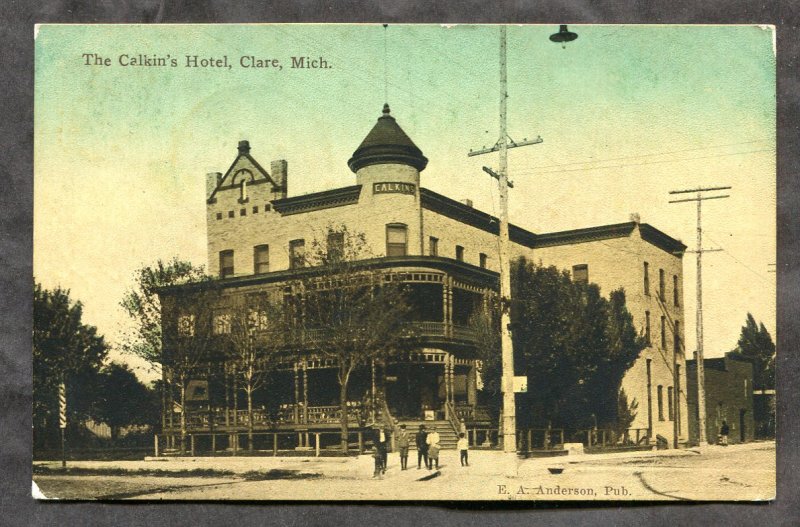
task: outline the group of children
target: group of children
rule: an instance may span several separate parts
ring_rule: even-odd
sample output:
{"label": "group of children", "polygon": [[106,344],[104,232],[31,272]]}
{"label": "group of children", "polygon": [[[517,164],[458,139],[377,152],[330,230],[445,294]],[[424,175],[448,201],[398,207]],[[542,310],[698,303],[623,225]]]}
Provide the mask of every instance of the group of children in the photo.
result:
{"label": "group of children", "polygon": [[[415,438],[418,454],[418,469],[420,469],[423,461],[429,470],[434,468],[439,469],[440,437],[435,428],[428,432],[425,426],[421,424]],[[374,478],[381,478],[386,471],[387,455],[387,434],[380,428],[376,433],[373,449],[373,455],[375,462]],[[401,470],[407,470],[410,439],[405,424],[401,424],[396,439],[396,445],[399,451],[401,466]],[[469,466],[468,457],[469,444],[465,434],[462,430],[457,443],[457,449],[460,453],[461,466]]]}

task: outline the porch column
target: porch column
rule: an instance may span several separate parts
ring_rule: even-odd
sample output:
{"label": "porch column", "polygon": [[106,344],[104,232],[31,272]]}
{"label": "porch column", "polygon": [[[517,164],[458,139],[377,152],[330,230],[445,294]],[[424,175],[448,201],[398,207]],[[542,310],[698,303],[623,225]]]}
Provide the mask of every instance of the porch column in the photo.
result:
{"label": "porch column", "polygon": [[443,321],[445,325],[445,336],[451,336],[453,319],[452,290],[452,279],[449,275],[445,275],[442,282],[443,300]]}
{"label": "porch column", "polygon": [[373,358],[371,361],[371,407],[370,409],[371,421],[374,422],[376,418],[376,411],[375,413],[376,405],[376,368],[375,361]]}
{"label": "porch column", "polygon": [[233,405],[234,409],[233,416],[233,425],[236,426],[238,425],[238,377],[236,367],[234,363],[232,370],[233,380],[232,384],[233,388]]}
{"label": "porch column", "polygon": [[446,352],[444,362],[444,371],[445,393],[445,402],[449,405],[451,398],[451,355]]}
{"label": "porch column", "polygon": [[477,374],[475,362],[473,359],[470,364],[469,369],[467,376],[467,400],[468,404],[474,408],[477,402]]}
{"label": "porch column", "polygon": [[303,379],[303,423],[308,423],[308,369],[307,365],[308,361],[304,360],[302,365]]}
{"label": "porch column", "polygon": [[300,401],[299,386],[299,367],[298,362],[295,361],[293,365],[294,377],[294,397],[293,420],[295,424],[299,424],[299,405]]}
{"label": "porch column", "polygon": [[229,389],[230,391],[229,380],[229,368],[227,362],[225,362],[223,371],[224,379],[225,405],[224,414],[225,412],[224,420],[226,427],[230,425],[230,421],[229,417],[230,411],[230,396]]}

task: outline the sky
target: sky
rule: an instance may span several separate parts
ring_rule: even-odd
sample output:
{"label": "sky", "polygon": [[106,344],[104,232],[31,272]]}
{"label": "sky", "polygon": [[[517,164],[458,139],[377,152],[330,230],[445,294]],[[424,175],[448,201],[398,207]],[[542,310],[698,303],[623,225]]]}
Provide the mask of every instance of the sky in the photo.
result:
{"label": "sky", "polygon": [[[38,27],[35,50],[34,275],[46,288],[63,287],[84,304],[84,321],[97,327],[112,346],[111,358],[129,363],[143,379],[154,377],[143,361],[119,352],[120,338],[130,322],[118,305],[136,269],[173,256],[206,265],[205,173],[226,170],[235,157],[238,140],[249,139],[253,155],[264,167],[277,158],[288,160],[290,196],[355,184],[346,163],[388,102],[397,121],[431,161],[422,175],[422,186],[456,199],[472,198],[475,207],[495,215],[499,212],[496,184],[480,168],[498,164],[491,156],[467,157],[467,151],[496,143],[499,131],[499,30],[497,26],[367,25],[46,25]],[[709,358],[733,349],[749,311],[775,336],[776,189],[775,170],[775,61],[772,29],[754,26],[570,26],[580,37],[563,47],[548,40],[557,25],[508,27],[508,135],[515,140],[542,136],[542,144],[509,150],[511,222],[537,233],[628,221],[631,213],[695,249],[696,204],[669,204],[669,190],[731,185],[730,198],[703,202],[704,247],[723,249],[703,256],[704,349]],[[695,340],[695,255],[684,255],[685,338],[690,351]],[[140,55],[176,62],[176,67],[124,65]],[[328,68],[291,68],[291,57],[323,58]],[[187,56],[226,61],[229,67],[186,67]],[[283,68],[244,68],[240,57],[279,61]]]}

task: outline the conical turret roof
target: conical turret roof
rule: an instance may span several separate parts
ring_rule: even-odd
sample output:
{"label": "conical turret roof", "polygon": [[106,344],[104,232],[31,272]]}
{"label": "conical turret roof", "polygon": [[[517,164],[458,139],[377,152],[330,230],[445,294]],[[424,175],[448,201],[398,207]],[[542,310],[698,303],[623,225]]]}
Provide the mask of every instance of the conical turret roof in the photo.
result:
{"label": "conical turret roof", "polygon": [[385,104],[383,108],[383,114],[372,129],[367,135],[348,162],[350,169],[355,172],[366,166],[380,164],[404,164],[414,167],[420,172],[426,167],[428,160],[421,151],[405,133],[390,114],[389,104]]}

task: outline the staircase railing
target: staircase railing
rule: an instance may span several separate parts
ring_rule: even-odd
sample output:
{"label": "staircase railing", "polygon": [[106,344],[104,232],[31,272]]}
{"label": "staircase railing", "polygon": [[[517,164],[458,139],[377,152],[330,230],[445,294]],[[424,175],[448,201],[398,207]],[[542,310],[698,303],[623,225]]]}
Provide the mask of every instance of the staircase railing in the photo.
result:
{"label": "staircase railing", "polygon": [[448,401],[445,404],[445,415],[447,420],[451,426],[457,437],[460,430],[460,423],[457,416],[455,409],[452,403]]}

